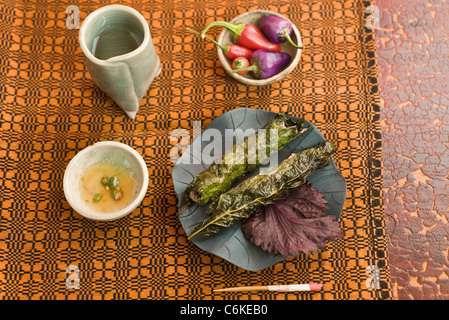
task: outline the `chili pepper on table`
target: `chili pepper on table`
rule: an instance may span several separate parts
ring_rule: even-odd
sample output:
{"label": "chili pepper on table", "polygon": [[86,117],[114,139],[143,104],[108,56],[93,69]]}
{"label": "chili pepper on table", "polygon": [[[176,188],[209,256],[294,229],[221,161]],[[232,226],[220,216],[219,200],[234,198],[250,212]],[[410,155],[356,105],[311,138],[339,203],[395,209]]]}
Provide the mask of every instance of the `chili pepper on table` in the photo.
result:
{"label": "chili pepper on table", "polygon": [[271,41],[275,43],[283,43],[287,41],[297,49],[303,49],[303,48],[294,43],[291,37],[293,30],[291,23],[287,20],[283,18],[276,16],[263,16],[259,21],[259,28],[267,38]]}
{"label": "chili pepper on table", "polygon": [[249,49],[254,50],[262,49],[272,51],[280,52],[281,48],[278,43],[274,43],[268,40],[261,30],[255,26],[250,24],[234,24],[224,21],[214,21],[204,28],[200,35],[204,38],[206,33],[211,27],[218,26],[222,26],[228,29],[233,32],[234,38],[234,42]]}
{"label": "chili pepper on table", "polygon": [[276,52],[265,50],[255,50],[251,59],[250,58],[251,66],[246,68],[238,69],[233,70],[234,73],[245,71],[252,71],[255,77],[259,79],[264,79],[272,77],[278,73],[290,62],[291,58],[289,54],[284,52]]}
{"label": "chili pepper on table", "polygon": [[[251,50],[245,47],[241,46],[235,44],[223,45],[219,43],[213,39],[207,36],[201,37],[208,39],[222,49],[225,56],[232,60],[236,59],[238,57],[246,57],[244,58],[250,59],[253,53],[253,50]],[[188,30],[193,32],[199,35],[201,35],[201,33],[189,28],[187,28]]]}
{"label": "chili pepper on table", "polygon": [[[249,60],[245,57],[238,57],[232,61],[232,69],[241,69],[246,68],[250,66],[250,64]],[[247,71],[241,71],[239,72],[236,74],[243,75],[249,72]]]}

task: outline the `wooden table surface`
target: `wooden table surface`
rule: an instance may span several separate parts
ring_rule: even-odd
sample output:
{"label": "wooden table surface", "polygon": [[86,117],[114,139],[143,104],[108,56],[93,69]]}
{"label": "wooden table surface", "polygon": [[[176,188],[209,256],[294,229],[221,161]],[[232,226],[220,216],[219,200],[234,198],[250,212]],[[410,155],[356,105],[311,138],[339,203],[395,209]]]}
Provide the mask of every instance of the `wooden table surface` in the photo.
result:
{"label": "wooden table surface", "polygon": [[397,299],[449,299],[449,264],[448,260],[449,240],[448,210],[449,206],[449,94],[449,67],[447,62],[449,57],[449,0],[415,0],[411,1],[401,0],[396,1],[376,0],[373,4],[373,14],[378,19],[375,28],[380,91],[382,105],[381,117],[383,140],[384,196],[393,297]]}

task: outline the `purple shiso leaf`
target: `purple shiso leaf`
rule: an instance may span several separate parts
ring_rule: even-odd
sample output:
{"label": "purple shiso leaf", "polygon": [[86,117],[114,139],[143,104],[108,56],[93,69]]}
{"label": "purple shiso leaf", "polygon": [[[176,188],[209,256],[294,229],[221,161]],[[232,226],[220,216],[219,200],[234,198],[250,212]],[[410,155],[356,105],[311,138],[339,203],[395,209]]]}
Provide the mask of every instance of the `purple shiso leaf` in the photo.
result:
{"label": "purple shiso leaf", "polygon": [[335,240],[343,235],[339,223],[334,216],[327,216],[324,211],[327,209],[325,197],[317,190],[307,184],[297,190],[277,200],[274,204],[266,206],[256,212],[256,213],[246,220],[242,228],[245,235],[251,242],[274,255],[279,254],[286,256],[292,255],[297,256],[302,252],[309,254],[325,248],[326,242]]}

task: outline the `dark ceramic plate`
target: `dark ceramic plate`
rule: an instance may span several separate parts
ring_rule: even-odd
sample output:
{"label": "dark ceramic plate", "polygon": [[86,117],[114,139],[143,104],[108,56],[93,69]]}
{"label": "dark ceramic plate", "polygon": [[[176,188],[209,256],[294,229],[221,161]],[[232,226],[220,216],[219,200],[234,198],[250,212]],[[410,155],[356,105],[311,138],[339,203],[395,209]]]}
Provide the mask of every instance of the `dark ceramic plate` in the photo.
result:
{"label": "dark ceramic plate", "polygon": [[[179,206],[185,190],[196,175],[207,168],[211,163],[211,158],[218,158],[225,150],[225,142],[229,143],[231,136],[235,137],[237,132],[245,132],[251,133],[251,129],[258,130],[277,115],[272,112],[261,110],[241,108],[230,111],[214,119],[209,125],[193,142],[185,151],[173,168],[172,176]],[[285,259],[285,257],[265,252],[259,247],[253,244],[246,238],[241,230],[242,223],[238,221],[228,228],[224,228],[217,233],[208,237],[201,236],[193,238],[192,242],[200,248],[227,260],[237,266],[247,270],[260,270],[273,265]],[[307,178],[309,183],[324,194],[328,208],[326,213],[339,218],[343,208],[346,197],[346,182],[332,159],[329,166],[317,170]],[[304,125],[312,128],[291,142],[272,157],[277,157],[279,163],[290,155],[312,147],[326,140],[320,131],[307,120]],[[195,204],[183,212],[179,217],[181,223],[187,235],[191,234],[194,228],[206,218],[207,205],[203,207]],[[266,161],[256,170],[246,175],[245,179],[257,174],[268,166],[276,162],[271,158]],[[219,132],[222,137],[221,141],[213,141],[210,136]],[[210,150],[220,150],[215,155]],[[242,181],[236,181],[236,185]]]}

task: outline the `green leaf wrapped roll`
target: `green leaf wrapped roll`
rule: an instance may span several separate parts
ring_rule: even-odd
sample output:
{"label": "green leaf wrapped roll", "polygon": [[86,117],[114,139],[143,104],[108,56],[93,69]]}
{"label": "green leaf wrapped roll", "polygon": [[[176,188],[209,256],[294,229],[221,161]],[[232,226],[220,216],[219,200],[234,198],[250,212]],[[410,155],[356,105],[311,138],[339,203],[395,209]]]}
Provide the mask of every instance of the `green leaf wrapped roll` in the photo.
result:
{"label": "green leaf wrapped roll", "polygon": [[[233,183],[240,178],[246,173],[254,170],[266,159],[303,133],[308,130],[304,126],[304,117],[296,121],[288,117],[288,112],[281,112],[264,126],[261,130],[250,136],[245,138],[242,142],[234,144],[232,148],[224,153],[219,161],[215,161],[211,166],[197,175],[186,189],[179,213],[182,213],[187,207],[195,202],[200,205],[204,205],[230,189]],[[261,139],[265,142],[265,150],[259,151],[260,145],[258,142]],[[269,136],[275,132],[276,137]],[[261,137],[262,133],[266,136]]]}
{"label": "green leaf wrapped roll", "polygon": [[253,176],[227,192],[222,194],[215,200],[211,204],[207,212],[208,216],[201,224],[196,227],[187,239],[190,239],[198,235],[203,235],[207,236],[218,232],[221,228],[231,226],[235,221],[248,218],[260,208],[272,203],[277,199],[284,195],[289,193],[305,184],[307,176],[317,169],[329,165],[331,154],[335,152],[337,146],[332,142],[323,142],[317,146],[292,155],[277,166],[272,167],[261,174]]}

